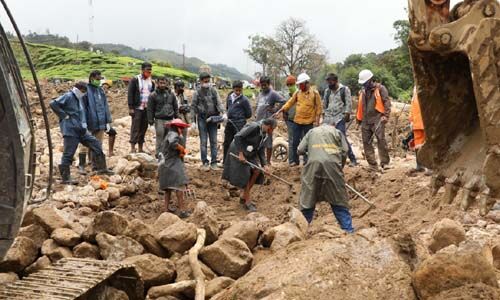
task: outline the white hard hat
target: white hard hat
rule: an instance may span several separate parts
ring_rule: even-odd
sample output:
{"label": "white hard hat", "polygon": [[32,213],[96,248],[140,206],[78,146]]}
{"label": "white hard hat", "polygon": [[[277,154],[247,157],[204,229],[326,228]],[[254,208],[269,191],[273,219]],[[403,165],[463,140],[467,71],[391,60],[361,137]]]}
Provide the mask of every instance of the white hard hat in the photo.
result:
{"label": "white hard hat", "polygon": [[296,84],[300,84],[308,81],[310,81],[311,78],[306,73],[302,73],[298,76]]}
{"label": "white hard hat", "polygon": [[373,77],[373,73],[369,70],[365,69],[366,70],[362,70],[359,74],[359,78],[358,82],[359,84],[363,84],[365,83]]}

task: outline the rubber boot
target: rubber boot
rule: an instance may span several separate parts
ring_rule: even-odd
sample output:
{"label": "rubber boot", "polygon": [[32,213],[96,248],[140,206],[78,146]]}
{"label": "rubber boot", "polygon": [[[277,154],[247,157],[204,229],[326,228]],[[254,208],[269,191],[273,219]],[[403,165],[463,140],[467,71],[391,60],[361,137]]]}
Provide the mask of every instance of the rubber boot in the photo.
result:
{"label": "rubber boot", "polygon": [[62,180],[61,183],[67,185],[77,185],[78,183],[78,182],[71,179],[70,172],[70,166],[68,165],[58,165]]}
{"label": "rubber boot", "polygon": [[106,159],[107,158],[103,155],[99,155],[101,156],[94,155],[97,169],[97,174],[102,175],[114,175],[114,172],[107,168]]}
{"label": "rubber boot", "polygon": [[116,136],[117,135],[109,135],[108,143],[108,155],[109,157],[114,156],[114,147]]}
{"label": "rubber boot", "polygon": [[85,153],[79,153],[79,164],[78,173],[81,175],[87,175],[87,173],[85,169],[86,164],[86,160],[87,154]]}

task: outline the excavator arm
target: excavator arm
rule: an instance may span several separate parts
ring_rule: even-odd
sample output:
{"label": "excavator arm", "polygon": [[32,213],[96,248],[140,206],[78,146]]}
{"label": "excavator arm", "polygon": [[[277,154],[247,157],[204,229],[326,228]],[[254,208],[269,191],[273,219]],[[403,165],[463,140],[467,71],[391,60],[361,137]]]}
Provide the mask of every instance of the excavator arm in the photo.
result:
{"label": "excavator arm", "polygon": [[436,171],[437,175],[433,181],[433,190],[435,194],[440,187],[445,186],[446,191],[443,201],[451,203],[461,189],[463,190],[461,202],[462,208],[467,209],[476,198],[480,198],[480,211],[484,216],[500,196],[500,6],[498,0],[475,0],[463,1],[450,10],[450,0],[409,0],[410,31],[409,46],[426,135],[426,142],[418,155],[422,164]]}

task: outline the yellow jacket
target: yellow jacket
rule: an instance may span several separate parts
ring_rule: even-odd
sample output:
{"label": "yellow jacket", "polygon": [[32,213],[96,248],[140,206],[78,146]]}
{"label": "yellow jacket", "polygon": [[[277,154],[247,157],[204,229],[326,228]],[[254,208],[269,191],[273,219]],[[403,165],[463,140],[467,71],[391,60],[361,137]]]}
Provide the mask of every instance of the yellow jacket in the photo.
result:
{"label": "yellow jacket", "polygon": [[284,111],[286,112],[296,104],[296,113],[293,121],[298,124],[303,125],[307,125],[312,124],[316,122],[316,118],[320,117],[322,113],[322,108],[321,97],[318,91],[314,90],[310,88],[307,92],[298,91],[294,93],[292,97],[287,101],[283,108]]}

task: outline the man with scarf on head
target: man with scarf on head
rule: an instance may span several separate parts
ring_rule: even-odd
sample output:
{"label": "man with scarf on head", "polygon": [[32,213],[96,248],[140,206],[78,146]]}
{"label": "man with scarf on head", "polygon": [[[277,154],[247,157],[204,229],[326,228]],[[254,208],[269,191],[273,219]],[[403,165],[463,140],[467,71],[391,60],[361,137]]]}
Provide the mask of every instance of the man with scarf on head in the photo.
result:
{"label": "man with scarf on head", "polygon": [[97,138],[90,133],[88,129],[87,120],[83,106],[83,100],[84,94],[87,90],[87,85],[82,82],[78,82],[70,91],[58,98],[50,102],[50,107],[59,118],[61,133],[63,135],[64,147],[63,153],[59,167],[63,184],[79,184],[71,179],[70,170],[74,155],[80,143],[89,148],[93,153],[98,175],[99,174],[109,175],[114,174],[107,169],[105,156],[102,150],[102,144]]}
{"label": "man with scarf on head", "polygon": [[144,152],[143,147],[146,132],[148,127],[147,108],[149,96],[155,90],[155,85],[151,78],[152,70],[152,65],[145,61],[141,66],[142,73],[132,78],[128,87],[128,100],[129,114],[132,118],[132,123],[130,137],[131,153],[135,153],[137,143],[139,152]]}
{"label": "man with scarf on head", "polygon": [[171,93],[168,87],[169,82],[166,77],[159,77],[156,82],[156,89],[150,95],[148,99],[147,112],[149,126],[155,126],[156,138],[156,158],[159,155],[160,149],[165,133],[165,124],[170,121],[178,117],[178,104],[175,95]]}
{"label": "man with scarf on head", "polygon": [[[272,89],[271,84],[271,80],[268,76],[260,78],[260,82],[261,90],[257,98],[256,115],[256,121],[260,121],[273,116],[274,113],[278,110],[278,106],[283,104],[285,101],[281,95]],[[269,135],[266,141],[265,147],[267,162],[271,166],[271,162],[273,143],[273,136]]]}
{"label": "man with scarf on head", "polygon": [[373,80],[373,73],[369,70],[362,70],[359,74],[359,82],[363,87],[360,91],[359,96],[357,114],[357,123],[361,125],[363,145],[365,156],[369,164],[371,170],[378,171],[378,164],[375,155],[375,151],[372,145],[373,137],[377,138],[378,153],[380,160],[380,164],[383,169],[387,167],[390,161],[387,144],[385,137],[385,126],[388,122],[391,110],[391,104],[386,87],[381,84],[377,83]]}
{"label": "man with scarf on head", "polygon": [[[295,161],[292,162],[291,166],[296,166],[300,164],[299,156],[297,150],[300,142],[307,132],[319,124],[322,113],[322,108],[321,97],[318,91],[312,89],[310,83],[310,78],[306,73],[302,73],[298,77],[297,83],[299,87],[299,91],[294,94],[291,99],[287,101],[285,105],[275,114],[276,118],[281,112],[288,112],[296,104],[296,110],[292,125],[293,129],[293,140],[291,153],[293,152],[295,156]],[[307,164],[307,155],[304,155],[304,164]]]}
{"label": "man with scarf on head", "polygon": [[249,100],[243,93],[243,83],[240,81],[234,81],[232,85],[233,92],[228,95],[226,105],[228,121],[225,128],[224,133],[224,141],[223,145],[224,156],[224,160],[231,159],[227,157],[228,150],[233,140],[235,134],[239,132],[246,124],[248,119],[252,116],[252,111],[251,106]]}
{"label": "man with scarf on head", "polygon": [[264,170],[268,174],[268,166],[265,154],[265,146],[266,140],[273,132],[277,125],[276,119],[272,118],[268,118],[261,121],[248,123],[245,127],[236,134],[228,150],[228,155],[224,163],[224,169],[222,179],[229,181],[230,184],[239,188],[242,190],[242,195],[240,195],[240,202],[245,210],[251,212],[255,212],[257,208],[250,198],[250,192],[254,185],[264,183],[264,174],[260,171],[250,166],[247,161],[255,165],[260,165]]}
{"label": "man with scarf on head", "polygon": [[[112,130],[111,123],[112,123],[112,119],[108,102],[105,92],[102,88],[101,83],[102,76],[100,70],[93,70],[89,76],[89,82],[87,86],[87,93],[83,96],[82,101],[87,121],[87,128],[102,144],[104,139],[104,132],[110,134]],[[87,147],[79,146],[79,173],[86,176],[85,166],[88,149]],[[93,170],[96,170],[95,160],[90,151],[89,153],[93,166]],[[110,140],[113,138],[111,134],[109,138]]]}
{"label": "man with scarf on head", "polygon": [[[324,94],[323,104],[324,106],[324,112],[323,123],[334,124],[336,128],[342,132],[347,138],[347,125],[351,119],[352,104],[351,93],[349,87],[342,85],[338,80],[338,76],[333,73],[329,73],[326,78],[328,86]],[[350,166],[357,166],[357,160],[348,141],[349,149],[348,156],[350,160]]]}
{"label": "man with scarf on head", "polygon": [[[200,152],[202,163],[202,171],[218,170],[217,161],[217,133],[220,122],[227,118],[220,100],[219,94],[215,88],[211,86],[210,81],[211,77],[209,73],[204,72],[199,75],[200,83],[200,87],[194,92],[192,100],[192,108],[198,125],[200,140]],[[208,139],[210,142],[210,149],[211,155],[210,166],[207,156]]]}

